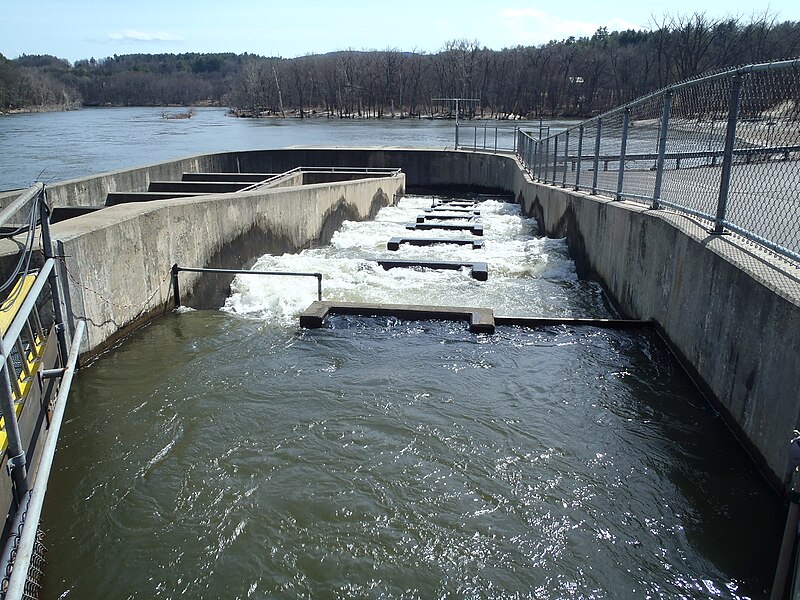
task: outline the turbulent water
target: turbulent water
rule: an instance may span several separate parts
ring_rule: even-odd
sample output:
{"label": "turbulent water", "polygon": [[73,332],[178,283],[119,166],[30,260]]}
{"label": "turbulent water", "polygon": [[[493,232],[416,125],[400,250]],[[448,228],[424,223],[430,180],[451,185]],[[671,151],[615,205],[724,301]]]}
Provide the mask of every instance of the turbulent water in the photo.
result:
{"label": "turbulent water", "polygon": [[[392,318],[334,317],[323,330],[299,330],[296,315],[316,297],[315,281],[249,276],[238,277],[223,311],[187,311],[157,320],[80,372],[75,380],[43,518],[49,549],[44,598],[654,598],[763,597],[770,582],[780,536],[780,507],[744,454],[653,333],[564,326],[530,330],[501,326],[495,335],[470,335],[463,323],[407,322]],[[432,199],[410,197],[381,211],[375,223],[345,223],[329,245],[293,255],[263,257],[253,269],[322,271],[325,299],[489,306],[502,315],[610,317],[599,288],[576,278],[564,241],[539,239],[515,206],[488,199],[481,206],[487,248],[477,251],[450,246],[385,251],[387,238],[410,233],[404,228]],[[477,282],[465,271],[379,269],[368,258],[478,259],[489,262],[489,281]]]}
{"label": "turbulent water", "polygon": [[[399,251],[388,251],[386,241],[395,236],[447,238],[472,237],[463,231],[434,231],[412,232],[405,228],[433,204],[430,197],[409,197],[396,206],[382,209],[373,222],[346,222],[327,246],[293,255],[263,256],[252,270],[310,272],[323,271],[324,298],[328,300],[492,307],[497,315],[510,316],[544,315],[549,316],[608,316],[602,304],[602,294],[595,285],[578,281],[564,241],[536,237],[534,220],[521,218],[519,206],[492,199],[482,202],[480,219],[484,232],[485,249],[474,251],[470,246],[440,245],[435,247],[403,245]],[[237,277],[225,308],[234,313],[252,315],[285,323],[296,323],[297,316],[316,296],[316,280],[276,279],[249,275]],[[489,265],[489,283],[476,281],[468,271],[397,269],[386,271],[375,262],[374,258],[423,260],[432,258],[447,261],[486,261]]]}

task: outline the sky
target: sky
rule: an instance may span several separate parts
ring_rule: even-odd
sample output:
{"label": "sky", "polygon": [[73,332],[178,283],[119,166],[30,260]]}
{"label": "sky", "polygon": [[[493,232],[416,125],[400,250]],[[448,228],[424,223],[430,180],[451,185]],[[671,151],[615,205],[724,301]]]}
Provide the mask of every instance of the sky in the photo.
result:
{"label": "sky", "polygon": [[433,53],[439,51],[448,41],[465,39],[493,49],[523,45],[536,45],[573,36],[588,36],[604,25],[610,30],[647,29],[668,16],[686,17],[701,12],[711,21],[731,17],[747,21],[765,16],[778,21],[800,21],[800,3],[796,0],[739,3],[728,0],[673,0],[658,7],[642,0],[626,2],[603,2],[584,0],[538,2],[506,0],[401,0],[397,2],[378,0],[304,0],[300,1],[240,0],[233,2],[194,0],[46,0],[5,0],[0,21],[0,52],[9,59],[25,54],[50,54],[71,61],[134,53],[233,52],[288,58],[347,49],[366,50],[392,49]]}

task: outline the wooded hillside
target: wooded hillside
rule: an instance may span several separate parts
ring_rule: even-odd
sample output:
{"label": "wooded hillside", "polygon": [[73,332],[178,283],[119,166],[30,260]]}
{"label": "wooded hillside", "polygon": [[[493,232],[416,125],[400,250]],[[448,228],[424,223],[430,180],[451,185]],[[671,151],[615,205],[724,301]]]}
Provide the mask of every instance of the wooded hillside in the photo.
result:
{"label": "wooded hillside", "polygon": [[588,117],[670,84],[716,70],[739,65],[792,58],[800,54],[800,23],[762,19],[746,21],[732,19],[715,21],[697,13],[689,17],[666,17],[648,31],[608,31],[602,27],[593,36],[555,41],[543,45],[490,50],[471,40],[452,40],[434,54],[389,49],[378,51],[345,51],[287,59],[246,54],[136,54],[78,61],[74,64],[51,56],[24,56],[10,61],[0,55],[0,110],[102,106],[226,105],[243,116],[291,115],[301,117],[316,115],[375,118],[440,114],[452,111],[451,103],[432,100],[441,97],[479,98],[480,102],[466,105],[469,117],[550,116]]}

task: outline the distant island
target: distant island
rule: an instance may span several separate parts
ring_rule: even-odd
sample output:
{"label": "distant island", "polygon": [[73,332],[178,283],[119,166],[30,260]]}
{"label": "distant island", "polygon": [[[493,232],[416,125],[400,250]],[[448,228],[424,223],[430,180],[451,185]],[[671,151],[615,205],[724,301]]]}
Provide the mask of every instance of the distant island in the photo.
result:
{"label": "distant island", "polygon": [[800,22],[778,22],[766,16],[760,18],[712,20],[700,13],[689,16],[666,17],[646,30],[609,31],[601,27],[591,36],[561,40],[537,46],[519,46],[495,51],[481,46],[478,41],[458,40],[447,42],[439,52],[429,54],[392,49],[365,51],[348,50],[288,59],[233,53],[135,54],[70,62],[49,55],[26,55],[10,60],[0,55],[0,113],[64,110],[101,106],[141,106],[174,107],[228,106],[235,117],[413,118],[453,118],[455,103],[441,98],[471,98],[459,105],[461,118],[504,119],[550,117],[590,117],[661,88],[710,71],[740,65],[792,58],[800,54]]}

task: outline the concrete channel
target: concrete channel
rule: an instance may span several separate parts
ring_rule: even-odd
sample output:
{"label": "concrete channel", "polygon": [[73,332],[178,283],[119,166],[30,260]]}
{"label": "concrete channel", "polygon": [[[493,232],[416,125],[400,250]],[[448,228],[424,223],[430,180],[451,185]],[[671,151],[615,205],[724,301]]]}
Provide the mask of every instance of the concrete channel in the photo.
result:
{"label": "concrete channel", "polygon": [[[72,210],[84,213],[54,225],[53,234],[58,243],[69,306],[74,316],[88,319],[84,356],[99,352],[150,319],[171,309],[170,266],[244,268],[265,252],[295,251],[327,240],[344,219],[368,219],[410,187],[419,190],[455,189],[512,194],[525,215],[536,217],[542,235],[566,238],[581,276],[600,281],[625,317],[653,322],[707,396],[719,410],[772,484],[780,489],[787,466],[787,442],[800,417],[796,391],[800,388],[800,268],[732,236],[711,236],[698,221],[667,211],[652,211],[634,203],[613,201],[533,182],[513,155],[460,151],[396,149],[295,149],[210,154],[50,185],[46,193],[57,210]],[[249,183],[249,174],[283,174],[292,171],[293,175],[277,180],[271,188],[210,194],[178,185],[175,192],[150,191],[151,182],[202,181],[205,173],[214,173],[213,181]],[[193,305],[214,306],[225,293],[230,281],[191,273],[180,279],[180,296]],[[474,213],[472,208],[451,202],[431,209]],[[173,193],[173,198],[153,200],[135,195]],[[2,251],[4,261],[13,260],[14,249],[7,242]],[[303,176],[298,167],[320,168]],[[392,170],[379,176],[366,168]],[[121,195],[128,195],[128,201],[111,206]],[[340,167],[339,174],[321,168]]]}

